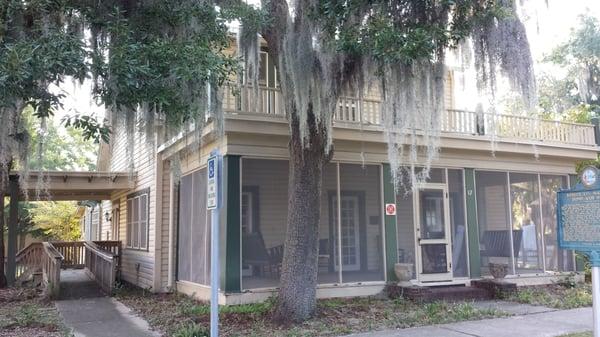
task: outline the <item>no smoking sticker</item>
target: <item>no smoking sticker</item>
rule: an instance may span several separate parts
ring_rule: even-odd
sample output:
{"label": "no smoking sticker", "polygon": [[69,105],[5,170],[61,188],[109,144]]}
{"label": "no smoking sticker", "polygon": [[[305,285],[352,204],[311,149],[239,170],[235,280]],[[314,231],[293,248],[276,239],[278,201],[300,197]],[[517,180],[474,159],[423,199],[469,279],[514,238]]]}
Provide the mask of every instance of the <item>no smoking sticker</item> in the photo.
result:
{"label": "no smoking sticker", "polygon": [[395,216],[396,214],[396,205],[392,203],[388,204],[386,204],[385,207],[386,215]]}

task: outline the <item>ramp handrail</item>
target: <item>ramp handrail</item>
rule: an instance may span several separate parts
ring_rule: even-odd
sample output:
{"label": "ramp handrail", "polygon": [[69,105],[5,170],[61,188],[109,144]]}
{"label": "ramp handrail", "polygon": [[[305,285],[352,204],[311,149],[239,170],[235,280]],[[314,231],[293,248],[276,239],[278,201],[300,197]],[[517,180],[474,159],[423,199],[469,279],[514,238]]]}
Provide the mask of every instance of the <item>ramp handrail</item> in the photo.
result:
{"label": "ramp handrail", "polygon": [[19,251],[16,255],[16,273],[15,277],[18,279],[23,276],[28,277],[26,274],[31,275],[30,273],[36,272],[40,270],[42,261],[41,259],[44,251],[43,249],[42,242],[35,242],[30,244],[26,247]]}
{"label": "ramp handrail", "polygon": [[117,264],[117,259],[116,255],[99,247],[97,244],[91,241],[84,242],[85,250],[85,265],[86,271],[90,277],[94,279],[107,294],[112,294],[114,288],[114,284],[116,280]]}
{"label": "ramp handrail", "polygon": [[63,256],[50,242],[43,242],[42,244],[44,253],[41,258],[43,275],[43,281],[47,294],[52,298],[58,298],[60,289],[60,275]]}

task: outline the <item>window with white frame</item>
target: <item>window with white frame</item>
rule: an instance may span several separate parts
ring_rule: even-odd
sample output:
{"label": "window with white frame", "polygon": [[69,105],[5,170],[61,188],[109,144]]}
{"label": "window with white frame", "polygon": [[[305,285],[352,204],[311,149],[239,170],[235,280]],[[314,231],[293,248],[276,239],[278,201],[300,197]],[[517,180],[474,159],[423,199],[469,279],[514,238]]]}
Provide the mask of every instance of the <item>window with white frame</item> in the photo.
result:
{"label": "window with white frame", "polygon": [[149,211],[148,209],[149,189],[129,195],[127,199],[127,231],[126,246],[131,249],[146,250],[148,249],[148,215]]}

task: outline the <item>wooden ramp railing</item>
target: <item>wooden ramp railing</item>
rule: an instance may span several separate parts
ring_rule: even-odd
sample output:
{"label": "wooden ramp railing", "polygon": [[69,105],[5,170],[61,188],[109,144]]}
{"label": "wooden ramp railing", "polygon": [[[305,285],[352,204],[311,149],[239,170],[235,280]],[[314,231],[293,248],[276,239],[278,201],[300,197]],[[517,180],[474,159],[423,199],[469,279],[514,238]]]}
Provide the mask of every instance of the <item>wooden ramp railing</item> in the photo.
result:
{"label": "wooden ramp railing", "polygon": [[41,242],[34,242],[27,246],[17,253],[16,258],[16,279],[19,283],[24,281],[30,277],[34,273],[41,271],[41,260],[43,252],[43,247]]}
{"label": "wooden ramp railing", "polygon": [[41,257],[43,276],[43,281],[47,294],[52,298],[58,298],[60,289],[60,274],[63,257],[57,249],[49,242],[43,242],[43,250],[44,252]]}
{"label": "wooden ramp railing", "polygon": [[47,294],[53,298],[58,298],[60,289],[60,270],[71,268],[85,268],[88,275],[97,282],[100,287],[108,294],[112,294],[118,271],[120,270],[121,241],[74,241],[72,242],[40,242],[32,243],[16,254],[17,280],[23,282],[29,279],[34,273],[42,273],[42,283]]}
{"label": "wooden ramp railing", "polygon": [[115,254],[105,250],[95,243],[90,241],[84,242],[85,250],[85,265],[86,271],[90,277],[94,279],[107,294],[112,294],[115,284],[118,265],[118,260]]}
{"label": "wooden ramp railing", "polygon": [[[68,241],[63,242],[52,242],[53,246],[64,256],[63,269],[72,268],[83,268],[86,266],[85,262],[86,254],[84,241]],[[121,241],[91,241],[101,249],[106,251],[112,253],[117,261],[117,267],[120,268],[121,245]]]}

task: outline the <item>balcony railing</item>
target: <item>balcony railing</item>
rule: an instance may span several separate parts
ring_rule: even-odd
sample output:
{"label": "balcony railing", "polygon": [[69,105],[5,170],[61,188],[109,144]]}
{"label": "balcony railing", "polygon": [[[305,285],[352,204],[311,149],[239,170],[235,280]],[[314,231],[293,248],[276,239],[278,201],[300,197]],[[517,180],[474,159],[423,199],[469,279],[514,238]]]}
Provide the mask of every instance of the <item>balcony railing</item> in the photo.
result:
{"label": "balcony railing", "polygon": [[[528,140],[553,143],[561,143],[579,145],[596,146],[594,125],[543,120],[529,117],[501,114],[480,113],[462,110],[445,110],[441,117],[441,133],[483,136],[490,138]],[[225,90],[223,102],[224,110],[228,113],[261,115],[282,117],[285,115],[283,102],[279,89],[275,88],[260,87],[256,102],[254,90],[250,87],[227,86]],[[381,125],[381,101],[374,98],[366,98],[340,97],[334,117],[334,124],[350,126]]]}

